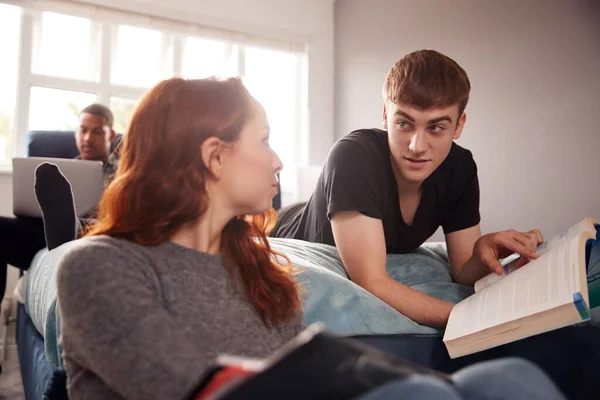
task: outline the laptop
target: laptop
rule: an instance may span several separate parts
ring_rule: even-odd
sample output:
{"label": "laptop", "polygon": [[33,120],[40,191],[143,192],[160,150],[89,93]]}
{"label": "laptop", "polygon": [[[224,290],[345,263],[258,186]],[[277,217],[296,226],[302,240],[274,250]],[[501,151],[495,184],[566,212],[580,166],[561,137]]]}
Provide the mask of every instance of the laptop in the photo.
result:
{"label": "laptop", "polygon": [[73,194],[77,217],[82,217],[91,210],[95,208],[101,197],[103,190],[103,163],[99,161],[92,161],[73,159],[38,157],[21,158],[17,157],[13,159],[13,214],[18,217],[43,217],[34,191],[35,173],[37,166],[44,162],[55,163],[70,183]]}

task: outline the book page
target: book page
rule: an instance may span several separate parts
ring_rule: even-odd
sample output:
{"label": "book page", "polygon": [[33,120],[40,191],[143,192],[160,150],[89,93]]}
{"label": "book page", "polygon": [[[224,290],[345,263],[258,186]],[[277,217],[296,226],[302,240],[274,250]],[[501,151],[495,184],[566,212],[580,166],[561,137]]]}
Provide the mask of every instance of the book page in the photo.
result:
{"label": "book page", "polygon": [[453,308],[443,340],[448,340],[475,332],[538,312],[550,309],[573,300],[573,293],[579,291],[578,277],[579,263],[578,254],[579,244],[579,237],[575,237],[541,256],[492,285],[462,301]]}
{"label": "book page", "polygon": [[[537,247],[536,251],[540,256],[548,252],[553,249],[558,247],[565,243],[570,239],[580,234],[593,228],[593,221],[587,218],[580,221],[576,224],[570,227],[565,231],[558,234],[545,241]],[[496,273],[492,272],[479,280],[475,283],[474,288],[475,292],[478,292],[491,285],[497,282],[517,269],[516,265],[518,258],[518,254],[517,257],[511,256],[509,258],[513,257],[509,262],[503,265],[503,275],[497,275]]]}
{"label": "book page", "polygon": [[586,231],[594,230],[593,223],[587,218],[582,220],[576,224],[570,227],[565,231],[558,234],[545,241],[536,249],[537,253],[541,255],[565,243],[570,239]]}
{"label": "book page", "polygon": [[487,275],[476,282],[474,286],[474,290],[476,293],[493,284],[497,282],[503,278],[503,277],[508,275],[516,270],[516,262],[518,258],[514,260],[503,266],[503,274],[499,275],[493,272]]}

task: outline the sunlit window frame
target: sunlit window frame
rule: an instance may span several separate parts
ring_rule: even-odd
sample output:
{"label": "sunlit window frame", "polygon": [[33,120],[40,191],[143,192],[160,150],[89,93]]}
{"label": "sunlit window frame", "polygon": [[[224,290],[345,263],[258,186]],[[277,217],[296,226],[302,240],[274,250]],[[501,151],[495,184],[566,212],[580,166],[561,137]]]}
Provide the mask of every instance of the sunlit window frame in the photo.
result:
{"label": "sunlit window frame", "polygon": [[[181,73],[186,37],[202,37],[225,42],[229,52],[237,51],[237,72],[239,76],[245,77],[245,46],[255,46],[280,50],[292,51],[299,55],[296,81],[298,90],[293,146],[297,149],[296,162],[300,160],[307,141],[307,96],[308,64],[305,44],[286,43],[273,38],[274,45],[265,44],[269,39],[253,41],[242,35],[224,31],[222,37],[196,33],[193,25],[181,23],[180,30],[173,29],[174,21],[165,21],[163,30],[155,17],[151,19],[153,24],[143,24],[148,18],[131,14],[131,20],[122,17],[119,22],[98,20],[90,16],[86,9],[75,7],[71,9],[61,6],[53,7],[51,3],[42,1],[34,8],[21,8],[21,13],[17,81],[17,94],[13,128],[13,156],[24,156],[27,152],[29,121],[30,91],[33,86],[96,94],[98,102],[109,105],[111,97],[139,99],[147,89],[111,83],[110,78],[118,25],[123,24],[161,31],[164,35],[163,45],[165,50],[171,49],[173,76]],[[91,36],[92,45],[102,47],[94,50],[101,57],[97,81],[91,81],[44,75],[32,72],[32,63],[40,42],[36,34],[41,31],[42,14],[46,11],[87,18],[92,21]],[[283,194],[289,197],[296,189],[288,186]],[[226,40],[224,36],[238,36],[242,39]],[[19,6],[18,2],[0,1]],[[2,169],[11,168],[8,164]]]}

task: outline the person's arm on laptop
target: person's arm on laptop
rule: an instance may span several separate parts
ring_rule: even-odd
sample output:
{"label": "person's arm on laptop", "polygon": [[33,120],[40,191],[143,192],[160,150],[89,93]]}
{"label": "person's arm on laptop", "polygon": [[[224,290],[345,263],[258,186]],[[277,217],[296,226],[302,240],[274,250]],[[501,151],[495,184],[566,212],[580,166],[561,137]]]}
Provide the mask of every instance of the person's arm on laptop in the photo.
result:
{"label": "person's arm on laptop", "polygon": [[442,327],[446,325],[453,304],[433,297],[418,291],[392,279],[386,272],[386,248],[383,227],[381,220],[374,218],[368,217],[356,211],[350,212],[338,212],[333,215],[331,221],[335,242],[345,267],[352,281],[359,285],[394,308],[399,312],[420,324],[431,326]]}

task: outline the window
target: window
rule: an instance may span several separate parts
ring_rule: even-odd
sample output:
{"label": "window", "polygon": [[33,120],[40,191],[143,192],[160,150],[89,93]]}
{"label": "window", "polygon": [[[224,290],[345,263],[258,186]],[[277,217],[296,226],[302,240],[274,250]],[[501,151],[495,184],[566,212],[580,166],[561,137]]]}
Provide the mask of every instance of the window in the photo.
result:
{"label": "window", "polygon": [[35,28],[36,44],[33,60],[33,72],[38,74],[85,80],[97,80],[97,70],[95,62],[98,58],[95,53],[99,47],[93,42],[92,31],[92,24],[89,19],[43,11],[40,25]]}
{"label": "window", "polygon": [[237,75],[237,56],[238,48],[221,41],[212,40],[193,37],[188,37],[185,42],[184,55],[182,66],[182,75],[186,78],[194,79],[207,77],[215,75],[222,76],[233,76]]}
{"label": "window", "polygon": [[0,92],[0,164],[10,162],[12,155],[12,148],[15,112],[16,84],[16,79],[18,68],[19,35],[20,29],[20,8],[13,6],[0,4],[0,37],[5,38],[15,38],[15,40],[0,40],[0,54],[2,54],[2,60],[0,63]]}
{"label": "window", "polygon": [[75,130],[78,125],[78,116],[81,110],[96,101],[96,95],[94,94],[61,90],[41,87],[32,87],[30,95],[29,130]]}
{"label": "window", "polygon": [[117,29],[116,49],[113,64],[111,81],[117,84],[144,88],[149,87],[169,75],[166,71],[165,61],[169,56],[163,52],[163,35],[158,31],[123,25],[119,25]]}
{"label": "window", "polygon": [[250,47],[245,48],[245,83],[251,93],[265,108],[271,129],[270,142],[271,146],[281,159],[284,167],[280,175],[282,184],[295,181],[298,162],[297,140],[298,134],[298,124],[301,95],[298,90],[299,56],[293,53]]}
{"label": "window", "polygon": [[[296,174],[305,116],[304,93],[306,86],[305,55],[299,52],[257,46],[264,40],[254,42],[240,34],[215,30],[206,31],[192,24],[145,16],[138,16],[99,6],[89,7],[81,4],[71,7],[68,2],[38,2],[30,9],[5,5],[0,1],[0,35],[4,38],[23,38],[0,41],[0,88],[0,164],[10,164],[11,155],[25,156],[28,131],[34,130],[73,130],[77,127],[79,111],[93,102],[109,105],[115,117],[114,128],[117,133],[126,133],[129,121],[143,94],[159,81],[175,75],[196,79],[211,76],[242,76],[250,92],[264,105],[271,127],[271,145],[286,165],[281,175],[282,193],[291,202],[296,191]],[[287,48],[289,43],[279,43]]]}
{"label": "window", "polygon": [[138,100],[118,97],[110,97],[109,107],[113,113],[114,118],[114,122],[113,129],[118,133],[124,134],[128,125],[130,119],[138,103]]}

